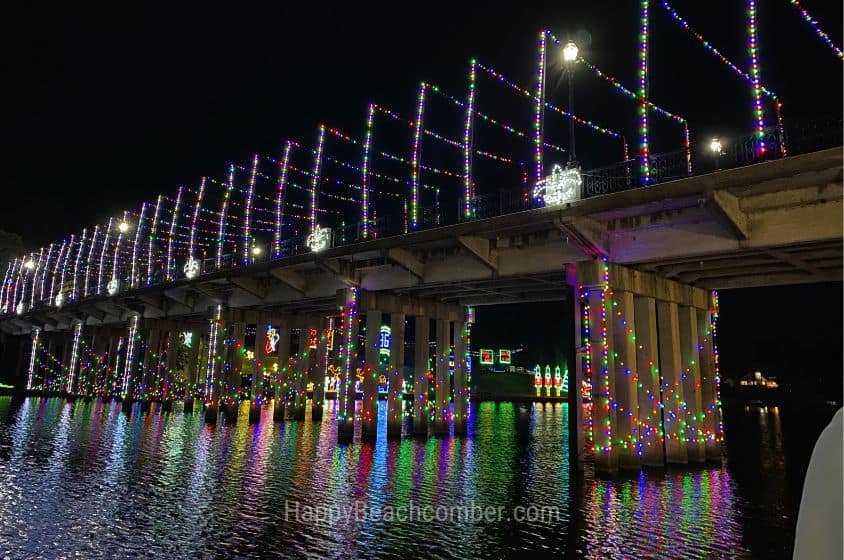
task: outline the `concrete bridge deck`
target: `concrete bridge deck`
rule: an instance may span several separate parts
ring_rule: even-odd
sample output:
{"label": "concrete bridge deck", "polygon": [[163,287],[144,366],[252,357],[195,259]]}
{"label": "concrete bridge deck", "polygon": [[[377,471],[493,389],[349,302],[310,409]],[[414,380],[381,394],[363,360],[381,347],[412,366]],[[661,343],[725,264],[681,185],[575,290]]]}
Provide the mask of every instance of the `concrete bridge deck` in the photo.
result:
{"label": "concrete bridge deck", "polygon": [[580,200],[561,207],[540,208],[363,242],[202,275],[69,303],[61,308],[36,309],[21,315],[0,318],[0,328],[9,333],[26,334],[34,325],[49,330],[67,330],[74,319],[85,318],[88,325],[122,324],[132,312],[151,318],[205,318],[208,307],[220,303],[233,308],[274,310],[290,314],[321,314],[337,310],[337,291],[349,286],[465,306],[565,299],[567,291],[566,265],[605,256],[612,261],[705,289],[809,283],[842,279],[842,151],[837,148]]}

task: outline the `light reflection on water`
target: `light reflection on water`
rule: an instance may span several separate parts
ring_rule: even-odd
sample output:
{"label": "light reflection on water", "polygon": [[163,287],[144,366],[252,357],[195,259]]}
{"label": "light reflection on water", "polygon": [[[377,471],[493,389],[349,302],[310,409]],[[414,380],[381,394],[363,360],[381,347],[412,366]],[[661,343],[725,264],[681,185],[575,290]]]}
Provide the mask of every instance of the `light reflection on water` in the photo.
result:
{"label": "light reflection on water", "polygon": [[[121,414],[119,404],[31,398],[16,404],[0,397],[0,555],[12,557],[54,557],[74,554],[88,558],[137,555],[333,557],[503,557],[527,551],[588,558],[733,558],[749,555],[743,541],[742,503],[726,467],[619,476],[611,479],[570,473],[566,405],[483,403],[473,405],[473,437],[388,441],[382,437],[376,444],[338,445],[333,405],[326,406],[326,421],[273,423],[270,410],[264,410],[260,424],[249,425],[244,412],[236,425],[205,425],[199,415],[160,412]],[[555,506],[560,516],[526,524],[507,520],[488,522],[432,522],[341,519],[334,524],[296,521],[284,505],[356,507],[473,505],[501,507],[508,516],[515,506]],[[381,402],[381,434],[385,433],[384,406]]]}

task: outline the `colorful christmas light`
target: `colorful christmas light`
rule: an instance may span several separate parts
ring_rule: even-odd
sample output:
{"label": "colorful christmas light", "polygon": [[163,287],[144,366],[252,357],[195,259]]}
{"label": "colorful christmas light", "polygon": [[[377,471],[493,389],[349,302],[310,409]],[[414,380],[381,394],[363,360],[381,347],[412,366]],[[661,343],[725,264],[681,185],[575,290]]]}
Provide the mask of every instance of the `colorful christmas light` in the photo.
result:
{"label": "colorful christmas light", "polygon": [[639,134],[640,144],[639,148],[640,172],[642,183],[647,184],[651,182],[650,173],[650,161],[648,130],[648,59],[649,37],[649,0],[640,0],[640,7],[639,61],[638,66],[638,85],[639,113]]}
{"label": "colorful christmas light", "polygon": [[97,239],[99,234],[99,225],[96,225],[92,236],[86,261],[84,281],[82,297],[86,297],[90,294],[89,287],[90,274],[93,267],[93,261]]}
{"label": "colorful christmas light", "polygon": [[463,134],[463,163],[464,185],[463,218],[469,220],[473,215],[472,201],[474,197],[474,187],[472,175],[473,129],[476,88],[477,61],[473,58],[470,63],[467,98]]}
{"label": "colorful christmas light", "polygon": [[314,156],[313,168],[311,178],[309,218],[309,225],[310,231],[314,231],[317,225],[318,187],[320,179],[323,160],[323,153],[325,140],[326,128],[325,124],[320,124],[316,150]]}
{"label": "colorful christmas light", "polygon": [[251,259],[250,252],[252,244],[250,228],[251,224],[255,187],[259,161],[259,157],[256,153],[253,157],[252,166],[250,173],[246,198],[244,206],[243,231],[243,245],[242,250],[243,254],[242,259],[243,264],[247,265]]}
{"label": "colorful christmas light", "polygon": [[188,251],[188,256],[189,260],[193,260],[195,255],[197,224],[198,221],[206,186],[206,177],[202,177],[196,197],[193,216],[191,221],[189,242]]}
{"label": "colorful christmas light", "polygon": [[[42,247],[39,251],[38,259],[37,259],[32,279],[32,287],[30,291],[30,301],[29,305],[31,309],[34,305],[36,296],[36,282],[40,268],[41,268],[42,262],[44,255],[44,250]],[[81,254],[81,247],[78,254]],[[84,237],[84,229],[83,231],[83,239]],[[4,289],[5,287],[5,281],[4,283]]]}
{"label": "colorful christmas light", "polygon": [[416,230],[419,226],[419,187],[421,175],[420,165],[421,149],[422,131],[424,127],[424,113],[427,85],[423,80],[420,84],[418,91],[415,118],[413,124],[413,137],[411,150],[410,191],[410,230]]}
{"label": "colorful christmas light", "polygon": [[819,38],[833,50],[837,58],[844,59],[844,54],[841,49],[835,45],[827,33],[821,29],[816,19],[813,18],[800,4],[799,0],[789,0],[790,4],[796,8],[800,13],[803,19],[812,29]]}
{"label": "colorful christmas light", "polygon": [[40,352],[40,338],[41,330],[39,327],[35,327],[32,334],[31,349],[28,371],[26,390],[32,390],[37,357]]}
{"label": "colorful christmas light", "polygon": [[540,33],[539,38],[537,72],[536,85],[534,99],[534,121],[533,125],[534,133],[534,147],[535,163],[534,184],[539,183],[544,178],[543,165],[543,144],[544,122],[545,85],[546,63],[546,50],[547,46],[546,39],[548,31],[543,29]]}
{"label": "colorful christmas light", "polygon": [[64,264],[66,261],[66,256],[67,240],[64,240],[61,245],[56,261],[53,268],[51,282],[48,294],[47,303],[49,305],[53,304],[56,291],[56,284],[62,273]]}
{"label": "colorful christmas light", "polygon": [[219,218],[217,240],[217,247],[215,263],[216,270],[222,268],[222,264],[224,249],[226,226],[227,215],[231,194],[234,188],[235,165],[230,163],[229,168],[228,179],[220,209]]}
{"label": "colorful christmas light", "polygon": [[281,251],[281,240],[284,223],[284,208],[288,185],[288,178],[290,159],[293,143],[288,140],[285,144],[282,160],[279,164],[279,175],[276,193],[275,228],[273,234],[273,258],[278,258],[282,256]]}
{"label": "colorful christmas light", "polygon": [[137,314],[132,314],[129,318],[127,345],[124,369],[120,393],[122,398],[125,399],[129,397],[129,388],[134,365],[136,344],[139,336],[139,323],[140,319]]}
{"label": "colorful christmas light", "polygon": [[756,149],[758,155],[764,155],[767,148],[764,140],[765,130],[764,108],[761,97],[761,84],[758,48],[756,0],[747,0],[746,4],[747,26],[747,46],[750,68],[749,72],[751,79],[753,95],[754,120],[757,138]]}
{"label": "colorful christmas light", "polygon": [[179,218],[184,187],[180,186],[177,190],[177,193],[171,216],[170,228],[168,234],[167,250],[165,276],[166,280],[170,281],[175,279],[174,254],[174,244],[176,232],[176,228]]}
{"label": "colorful christmas light", "polygon": [[150,228],[150,232],[148,242],[147,265],[147,277],[146,282],[148,285],[153,283],[154,265],[157,259],[155,243],[157,232],[158,232],[160,212],[163,200],[163,195],[158,195],[152,221]]}
{"label": "colorful christmas light", "polygon": [[65,389],[68,394],[74,394],[75,388],[76,373],[79,360],[79,350],[82,333],[82,321],[75,321],[73,327],[72,347],[69,368],[66,373],[67,377],[67,383]]}

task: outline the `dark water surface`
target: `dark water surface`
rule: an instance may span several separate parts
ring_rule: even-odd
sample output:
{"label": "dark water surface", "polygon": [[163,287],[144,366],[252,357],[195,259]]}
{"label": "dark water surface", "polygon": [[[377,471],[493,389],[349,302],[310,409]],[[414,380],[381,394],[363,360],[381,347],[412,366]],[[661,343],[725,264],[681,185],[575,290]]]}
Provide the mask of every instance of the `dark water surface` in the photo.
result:
{"label": "dark water surface", "polygon": [[[0,396],[0,558],[107,557],[383,557],[480,558],[523,557],[526,552],[572,558],[790,558],[802,479],[813,443],[834,410],[821,410],[809,418],[783,410],[737,409],[726,413],[729,443],[723,465],[623,475],[611,478],[572,474],[569,467],[566,405],[474,403],[470,437],[387,442],[383,435],[376,444],[338,445],[334,421],[273,423],[267,410],[260,425],[249,425],[245,418],[234,425],[205,425],[198,414],[168,413],[121,414],[120,404],[31,398],[20,402]],[[503,520],[402,521],[381,519],[371,509],[393,507],[433,508],[463,504],[502,509]],[[294,517],[315,506],[357,509],[370,515],[327,522]],[[520,523],[510,519],[516,506],[536,506],[523,512],[542,519]]]}

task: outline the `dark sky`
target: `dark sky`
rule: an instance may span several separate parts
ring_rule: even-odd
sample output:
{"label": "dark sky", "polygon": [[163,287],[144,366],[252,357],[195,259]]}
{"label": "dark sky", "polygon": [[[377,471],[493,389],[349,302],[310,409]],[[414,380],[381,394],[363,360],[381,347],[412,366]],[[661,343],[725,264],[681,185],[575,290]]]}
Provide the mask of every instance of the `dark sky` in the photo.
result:
{"label": "dark sky", "polygon": [[[452,2],[369,5],[362,3],[278,2],[265,6],[229,2],[223,8],[166,4],[95,8],[76,3],[5,14],[0,41],[0,71],[3,87],[2,120],[0,229],[20,233],[29,248],[59,239],[162,192],[173,192],[178,184],[194,184],[203,173],[222,177],[228,161],[245,162],[253,152],[277,156],[285,137],[312,144],[318,122],[324,121],[357,136],[363,131],[366,102],[376,100],[407,116],[413,115],[416,87],[421,78],[438,83],[459,97],[465,96],[467,61],[473,55],[526,86],[534,68],[537,30],[547,25],[563,38],[577,38],[585,57],[632,88],[635,83],[638,1],[598,0],[590,2],[519,2],[502,11],[487,3]],[[651,100],[690,119],[693,140],[747,133],[752,128],[748,87],[699,46],[655,1],[652,7]],[[763,82],[783,98],[785,119],[802,119],[842,113],[841,64],[785,0],[760,1],[760,51]],[[743,2],[674,0],[671,5],[740,67],[746,68]],[[635,107],[602,82],[581,70],[577,75],[577,113],[634,137]],[[819,20],[837,45],[841,45],[842,2],[807,0],[802,4]],[[578,153],[585,166],[615,162],[615,148],[579,132]],[[840,355],[840,284],[822,293],[839,293],[832,314],[810,305],[815,330],[836,332]],[[479,109],[492,112],[509,108],[492,82],[479,81]],[[669,151],[679,147],[677,129],[656,124],[652,151]],[[726,334],[730,312],[746,317],[745,296],[724,296]],[[782,301],[804,304],[808,288],[781,289]],[[528,131],[530,124],[522,108],[498,116]],[[752,355],[735,343],[739,369],[751,368]],[[563,88],[551,89],[548,100],[564,106]],[[793,336],[808,339],[811,333],[799,326]]]}

